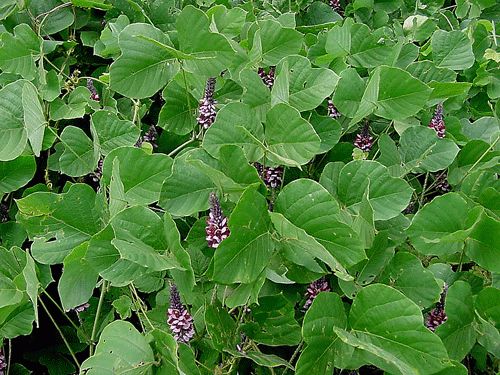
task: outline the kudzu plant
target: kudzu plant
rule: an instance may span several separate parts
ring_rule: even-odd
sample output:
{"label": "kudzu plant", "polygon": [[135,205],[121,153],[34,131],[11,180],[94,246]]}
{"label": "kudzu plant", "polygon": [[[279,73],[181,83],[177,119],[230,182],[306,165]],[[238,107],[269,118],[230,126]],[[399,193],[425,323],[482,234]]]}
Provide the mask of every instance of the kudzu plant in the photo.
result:
{"label": "kudzu plant", "polygon": [[494,374],[500,371],[500,66],[500,4],[494,0],[302,0],[298,1],[146,0],[2,0],[0,12],[0,374],[199,374],[426,374]]}

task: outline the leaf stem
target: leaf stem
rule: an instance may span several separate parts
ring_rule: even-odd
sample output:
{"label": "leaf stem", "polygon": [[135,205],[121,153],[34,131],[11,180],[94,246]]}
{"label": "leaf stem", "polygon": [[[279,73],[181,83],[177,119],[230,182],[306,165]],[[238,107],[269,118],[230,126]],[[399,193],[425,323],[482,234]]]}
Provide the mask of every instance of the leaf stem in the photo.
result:
{"label": "leaf stem", "polygon": [[78,327],[73,321],[66,313],[56,301],[48,294],[46,290],[43,290],[43,292],[53,303],[59,310],[67,319],[76,330],[81,333],[86,337],[88,343],[90,343],[90,339],[87,334],[87,333],[81,330],[81,327]]}
{"label": "leaf stem", "polygon": [[190,139],[174,149],[174,150],[167,154],[169,156],[171,156],[175,154],[187,145],[191,143],[197,139],[195,138],[190,138]]}
{"label": "leaf stem", "polygon": [[[304,342],[305,341],[301,340],[298,345],[296,349],[292,355],[289,362],[293,367],[293,362],[296,357],[301,350],[304,344]],[[288,367],[285,367],[285,368],[281,375],[285,375],[288,370]]]}
{"label": "leaf stem", "polygon": [[139,296],[135,287],[132,282],[130,285],[129,283],[129,287],[133,295],[133,298],[135,298],[144,317],[153,331],[155,328],[151,322],[146,314],[146,310],[145,312],[143,305],[143,302]]}
{"label": "leaf stem", "polygon": [[59,333],[67,348],[76,365],[77,365],[78,370],[80,369],[80,365],[71,347],[67,341],[59,326],[58,325],[41,299],[39,298],[38,300],[53,323],[56,329]]}
{"label": "leaf stem", "polygon": [[93,354],[95,341],[96,339],[98,321],[101,313],[103,301],[104,299],[104,295],[107,291],[108,283],[106,280],[103,280],[101,291],[97,308],[94,322],[91,335],[90,356],[94,355]]}

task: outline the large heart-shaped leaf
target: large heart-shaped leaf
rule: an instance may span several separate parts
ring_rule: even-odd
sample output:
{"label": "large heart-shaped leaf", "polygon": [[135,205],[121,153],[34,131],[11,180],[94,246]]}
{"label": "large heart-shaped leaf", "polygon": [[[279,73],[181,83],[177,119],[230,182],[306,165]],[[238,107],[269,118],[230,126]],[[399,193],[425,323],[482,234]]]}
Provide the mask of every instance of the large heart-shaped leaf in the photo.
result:
{"label": "large heart-shaped leaf", "polygon": [[473,64],[475,60],[472,48],[472,43],[465,33],[460,30],[453,30],[449,32],[442,30],[436,30],[433,35],[431,41],[432,52],[434,61],[437,67],[444,68],[448,68],[456,70],[460,70],[470,68]]}
{"label": "large heart-shaped leaf", "polygon": [[126,373],[132,375],[146,374],[155,362],[153,352],[146,339],[131,323],[124,321],[118,320],[111,323],[102,331],[99,342],[96,347],[94,355],[86,360],[82,365],[82,370],[86,370],[88,375],[94,375],[101,374],[105,371],[110,374]]}
{"label": "large heart-shaped leaf", "polygon": [[3,87],[0,91],[0,143],[2,146],[0,149],[0,160],[3,161],[13,160],[19,156],[25,148],[27,140],[27,131],[24,125],[24,115],[22,97],[23,88],[27,81],[22,80],[18,80]]}
{"label": "large heart-shaped leaf", "polygon": [[118,59],[110,66],[110,88],[128,97],[137,98],[143,98],[151,96],[159,90],[176,74],[179,69],[179,65],[174,56],[160,45],[173,46],[168,36],[152,25],[136,23],[127,25],[119,35],[119,43],[122,53]]}

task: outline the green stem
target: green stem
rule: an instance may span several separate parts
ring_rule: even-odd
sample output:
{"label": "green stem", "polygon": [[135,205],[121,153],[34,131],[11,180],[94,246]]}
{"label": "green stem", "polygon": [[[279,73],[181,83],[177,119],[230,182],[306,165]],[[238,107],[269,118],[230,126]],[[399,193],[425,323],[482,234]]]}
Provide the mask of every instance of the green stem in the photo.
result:
{"label": "green stem", "polygon": [[45,311],[56,328],[56,329],[59,333],[65,344],[78,369],[80,369],[80,365],[73,351],[59,327],[47,308],[41,299],[39,297],[39,301]]}
{"label": "green stem", "polygon": [[11,339],[8,339],[9,353],[7,367],[7,375],[9,375],[10,371],[11,364],[12,350]]}
{"label": "green stem", "polygon": [[[295,358],[298,354],[302,348],[305,341],[301,340],[296,349],[292,355],[292,356],[289,362],[290,364],[291,366]],[[285,367],[285,368],[281,375],[285,375],[288,370],[288,367]]]}
{"label": "green stem", "polygon": [[423,187],[422,188],[422,192],[418,201],[419,203],[419,208],[423,207],[422,206],[423,201],[426,190],[426,186],[428,181],[429,173],[430,172],[426,172],[426,174]]}
{"label": "green stem", "polygon": [[90,356],[92,356],[94,351],[94,345],[96,338],[98,321],[101,313],[103,301],[104,299],[104,295],[107,291],[108,283],[106,280],[103,280],[101,291],[97,308],[94,322],[91,335]]}
{"label": "green stem", "polygon": [[190,139],[174,149],[174,150],[167,154],[167,155],[171,157],[187,145],[191,143],[197,139],[195,138],[190,138]]}
{"label": "green stem", "polygon": [[77,326],[73,321],[66,313],[56,301],[48,294],[46,290],[43,290],[43,292],[53,303],[59,310],[67,319],[70,323],[75,329],[86,337],[87,343],[90,343],[90,339],[87,334],[87,333],[81,330],[81,327]]}
{"label": "green stem", "polygon": [[143,302],[140,297],[139,297],[136,289],[134,285],[131,283],[129,286],[133,295],[133,298],[135,298],[140,309],[144,317],[148,323],[152,330],[156,329],[155,328],[147,316],[143,306]]}

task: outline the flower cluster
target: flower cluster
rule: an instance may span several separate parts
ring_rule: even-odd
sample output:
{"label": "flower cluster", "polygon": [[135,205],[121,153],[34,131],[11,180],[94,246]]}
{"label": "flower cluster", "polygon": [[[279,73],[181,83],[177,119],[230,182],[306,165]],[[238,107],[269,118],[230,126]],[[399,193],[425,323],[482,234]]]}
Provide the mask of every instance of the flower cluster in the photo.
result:
{"label": "flower cluster", "polygon": [[142,142],[147,142],[151,143],[154,148],[158,147],[158,145],[154,142],[158,139],[158,134],[156,126],[152,125],[146,133],[138,139],[134,146],[140,148],[142,147]]}
{"label": "flower cluster", "polygon": [[91,95],[90,99],[98,102],[99,100],[99,96],[95,88],[92,80],[91,79],[87,79],[87,87],[91,93]]}
{"label": "flower cluster", "polygon": [[217,248],[222,241],[230,235],[230,232],[228,226],[228,221],[227,217],[224,217],[222,209],[221,209],[219,200],[215,193],[210,193],[210,209],[209,218],[206,219],[207,223],[206,232],[207,247]]}
{"label": "flower cluster", "polygon": [[167,321],[173,334],[175,340],[189,345],[189,342],[195,334],[193,323],[193,319],[180,299],[180,296],[177,287],[174,283],[170,282],[170,307],[167,312]]}
{"label": "flower cluster", "polygon": [[9,214],[10,210],[8,208],[5,204],[1,203],[0,206],[0,223],[2,223],[6,222],[10,220],[10,216]]}
{"label": "flower cluster", "polygon": [[274,83],[275,77],[275,66],[270,66],[269,68],[269,72],[268,72],[263,68],[258,68],[257,74],[258,72],[258,74],[261,78],[264,84],[270,89],[271,89]]}
{"label": "flower cluster", "polygon": [[341,117],[342,115],[338,110],[333,103],[334,102],[330,99],[328,99],[328,116],[329,116],[334,119]]}
{"label": "flower cluster", "polygon": [[90,174],[93,181],[95,182],[99,182],[99,181],[102,177],[102,168],[104,160],[102,157],[101,157],[98,162],[98,164],[93,173]]}
{"label": "flower cluster", "polygon": [[320,292],[329,292],[332,290],[331,289],[324,277],[321,277],[321,278],[311,283],[307,289],[305,296],[306,297],[306,301],[303,307],[306,310],[310,307],[313,301]]}
{"label": "flower cluster", "polygon": [[7,367],[7,363],[5,361],[5,357],[0,346],[0,375],[4,375],[5,373],[4,371]]}
{"label": "flower cluster", "polygon": [[280,186],[283,178],[284,166],[272,167],[264,166],[257,162],[253,163],[253,164],[257,171],[260,177],[268,188],[276,188]]}
{"label": "flower cluster", "polygon": [[213,99],[216,81],[216,78],[208,78],[207,83],[205,89],[205,93],[204,97],[200,100],[199,109],[199,117],[196,119],[199,125],[205,129],[208,129],[215,121],[216,115],[216,111],[215,104],[218,102]]}
{"label": "flower cluster", "polygon": [[336,12],[340,10],[341,8],[340,0],[330,0],[329,3],[330,8]]}
{"label": "flower cluster", "polygon": [[447,179],[447,175],[448,174],[444,173],[443,174],[436,176],[435,184],[435,188],[438,190],[439,190],[444,193],[451,191],[451,186],[448,182]]}
{"label": "flower cluster", "polygon": [[445,136],[445,131],[446,131],[444,122],[443,117],[443,108],[442,103],[439,103],[435,111],[434,115],[429,124],[428,127],[434,129],[439,138],[444,138]]}
{"label": "flower cluster", "polygon": [[445,306],[445,302],[446,294],[449,286],[445,283],[443,287],[443,291],[441,294],[440,301],[436,302],[436,306],[430,313],[425,322],[425,326],[430,330],[434,332],[437,327],[447,321],[447,317],[444,310]]}
{"label": "flower cluster", "polygon": [[356,135],[356,138],[354,142],[354,146],[360,149],[365,152],[367,152],[371,151],[373,144],[373,138],[369,133],[369,123],[367,122],[360,133]]}

